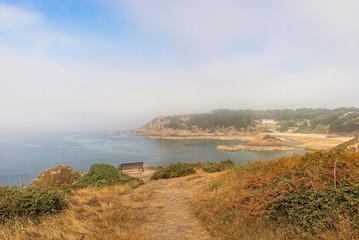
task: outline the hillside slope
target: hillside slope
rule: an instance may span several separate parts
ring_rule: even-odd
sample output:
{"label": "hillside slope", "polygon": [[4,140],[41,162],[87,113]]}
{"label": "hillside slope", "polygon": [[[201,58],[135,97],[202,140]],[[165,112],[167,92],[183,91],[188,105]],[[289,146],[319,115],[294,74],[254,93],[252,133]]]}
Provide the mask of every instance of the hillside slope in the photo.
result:
{"label": "hillside slope", "polygon": [[[149,176],[145,174],[144,185],[130,183],[109,186],[66,189],[69,208],[59,214],[45,217],[35,220],[16,219],[0,224],[0,239],[9,240],[56,239],[82,239],[86,240],[109,239],[147,239],[219,239],[270,240],[301,239],[316,240],[322,239],[331,240],[359,239],[359,152],[351,152],[351,146],[358,143],[358,139],[354,139],[332,150],[311,152],[304,155],[295,155],[267,161],[256,161],[241,165],[233,166],[228,170],[217,173],[204,173],[204,168],[198,163],[194,164],[197,170],[195,174],[179,178],[156,180],[148,180]],[[1,202],[0,210],[4,210]]]}
{"label": "hillside slope", "polygon": [[332,110],[326,109],[302,109],[270,110],[215,110],[210,113],[181,115],[157,117],[147,124],[133,131],[134,133],[152,136],[209,136],[232,135],[249,132],[268,132],[276,130],[282,132],[288,131],[302,133],[348,133],[359,132],[359,109],[355,108],[340,108]]}
{"label": "hillside slope", "polygon": [[195,205],[198,216],[213,236],[220,239],[261,239],[265,240],[272,239],[315,239],[338,240],[359,239],[359,154],[340,151],[317,151],[302,156],[296,155],[268,161],[258,161],[242,165],[237,168],[228,171],[219,177],[217,184],[198,197]]}

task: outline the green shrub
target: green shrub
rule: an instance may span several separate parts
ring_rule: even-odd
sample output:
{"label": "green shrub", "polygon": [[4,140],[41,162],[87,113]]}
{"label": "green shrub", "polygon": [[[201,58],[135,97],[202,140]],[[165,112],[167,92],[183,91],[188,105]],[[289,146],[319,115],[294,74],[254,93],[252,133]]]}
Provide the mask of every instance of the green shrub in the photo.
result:
{"label": "green shrub", "polygon": [[151,178],[153,180],[164,179],[180,177],[190,175],[195,173],[195,170],[192,164],[186,163],[177,163],[175,164],[171,164],[165,167],[161,167],[157,168],[157,169]]}
{"label": "green shrub", "polygon": [[21,193],[17,188],[13,187],[0,187],[0,222],[3,222],[8,219],[12,217],[13,217],[14,201],[19,198]]}
{"label": "green shrub", "polygon": [[48,214],[54,214],[59,212],[63,210],[67,205],[63,197],[57,193],[48,191],[41,189],[33,189],[35,188],[24,191],[20,198],[15,201],[15,207],[14,212],[17,216],[34,217],[40,216]]}
{"label": "green shrub", "polygon": [[218,163],[207,163],[202,166],[203,171],[210,173],[219,172],[226,170],[235,166],[232,160],[226,159],[228,160],[223,160]]}
{"label": "green shrub", "polygon": [[274,202],[267,204],[268,214],[269,219],[275,222],[280,222],[296,226],[301,229],[313,233],[325,229],[334,228],[339,219],[338,218],[339,215],[343,215],[348,217],[354,228],[359,227],[359,185],[349,187],[343,187],[326,191],[303,189],[298,190]]}
{"label": "green shrub", "polygon": [[67,203],[64,198],[59,193],[43,189],[36,188],[26,189],[22,190],[14,187],[0,187],[0,222],[3,222],[9,219],[19,217],[23,217],[35,219],[44,215],[59,213],[67,207]]}
{"label": "green shrub", "polygon": [[78,187],[101,186],[108,186],[116,184],[133,183],[137,184],[141,184],[143,182],[126,174],[120,173],[117,168],[109,164],[101,163],[99,164],[94,164],[90,167],[89,172],[80,177],[80,179],[76,182],[76,186]]}

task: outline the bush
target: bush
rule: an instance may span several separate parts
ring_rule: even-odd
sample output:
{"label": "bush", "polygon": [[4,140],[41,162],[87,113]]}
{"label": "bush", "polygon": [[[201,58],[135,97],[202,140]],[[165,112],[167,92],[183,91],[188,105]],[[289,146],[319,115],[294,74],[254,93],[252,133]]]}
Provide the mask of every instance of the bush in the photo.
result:
{"label": "bush", "polygon": [[20,196],[20,191],[17,190],[19,189],[12,187],[1,187],[0,190],[0,221],[3,222],[7,219],[13,217],[14,200],[18,199]]}
{"label": "bush", "polygon": [[223,160],[218,163],[208,163],[203,165],[202,167],[203,171],[210,173],[219,172],[229,169],[235,166],[232,160],[226,159],[228,160]]}
{"label": "bush", "polygon": [[80,177],[80,179],[76,182],[76,186],[78,187],[103,186],[108,186],[116,184],[120,184],[131,183],[141,184],[143,182],[126,174],[120,173],[119,172],[117,168],[109,164],[102,163],[100,164],[94,164],[90,167],[89,172]]}
{"label": "bush", "polygon": [[41,216],[51,214],[59,213],[67,207],[67,203],[63,197],[59,193],[37,188],[26,189],[22,190],[14,187],[0,187],[0,223],[10,219],[18,217],[23,217],[35,219]]}
{"label": "bush", "polygon": [[151,180],[166,179],[180,177],[190,175],[195,173],[195,170],[192,164],[186,163],[177,163],[175,164],[171,164],[165,167],[161,167],[157,168],[157,169],[151,178]]}
{"label": "bush", "polygon": [[267,204],[269,219],[276,222],[280,222],[297,226],[302,230],[314,233],[318,230],[333,228],[338,221],[338,215],[341,214],[346,215],[355,228],[359,227],[359,186],[348,187],[344,187],[337,189],[332,189],[328,191],[312,190],[306,190],[300,189],[288,195],[277,201]]}
{"label": "bush", "polygon": [[72,185],[80,178],[81,174],[81,173],[76,171],[70,167],[62,164],[54,168],[43,171],[32,183],[30,183],[29,187],[48,188],[62,188],[67,187]]}

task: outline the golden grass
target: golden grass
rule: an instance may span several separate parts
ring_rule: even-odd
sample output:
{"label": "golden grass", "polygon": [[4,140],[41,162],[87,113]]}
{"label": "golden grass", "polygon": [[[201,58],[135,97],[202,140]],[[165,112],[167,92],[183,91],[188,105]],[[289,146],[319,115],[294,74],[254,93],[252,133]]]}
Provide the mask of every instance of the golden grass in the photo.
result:
{"label": "golden grass", "polygon": [[[315,235],[299,230],[294,226],[287,225],[283,226],[269,222],[265,216],[265,203],[282,197],[304,186],[316,189],[326,189],[330,184],[334,184],[333,167],[335,161],[340,162],[342,167],[344,163],[347,168],[337,169],[336,178],[348,178],[355,183],[359,182],[358,176],[359,170],[359,154],[349,156],[344,160],[345,156],[333,157],[328,161],[320,160],[325,158],[327,153],[323,152],[305,157],[296,156],[278,159],[270,161],[259,161],[246,164],[234,169],[223,172],[217,182],[211,184],[205,192],[197,197],[194,204],[194,211],[203,224],[215,239],[240,239],[244,240],[255,239],[276,239],[322,239],[335,240],[359,239],[359,231],[355,231],[349,224],[349,220],[343,217],[337,223],[335,231],[328,229]],[[302,177],[298,176],[294,176],[289,179],[285,176],[292,172],[298,170],[303,170],[305,174]]]}
{"label": "golden grass", "polygon": [[70,206],[68,210],[56,216],[44,218],[39,224],[31,221],[25,221],[15,220],[4,225],[0,226],[0,239],[9,240],[60,239],[76,240],[81,239],[87,240],[104,239],[137,239],[141,238],[141,233],[135,229],[141,220],[141,216],[126,205],[129,204],[122,201],[121,197],[133,188],[129,185],[115,185],[115,186],[96,188],[88,188],[75,191],[69,196]]}
{"label": "golden grass", "polygon": [[[152,239],[164,232],[172,237],[180,231],[193,236],[205,236],[209,234],[194,234],[202,229],[191,213],[192,209],[203,225],[210,234],[212,239],[272,240],[297,239],[317,240],[321,239],[336,240],[349,240],[359,239],[359,232],[353,230],[348,219],[340,216],[335,230],[329,229],[314,235],[300,231],[294,226],[274,224],[266,220],[264,204],[268,201],[275,200],[304,186],[316,189],[325,189],[332,185],[341,178],[345,178],[354,183],[359,183],[359,154],[353,154],[331,155],[326,152],[318,152],[302,157],[298,155],[269,161],[259,161],[243,165],[221,173],[209,174],[203,173],[177,179],[155,181],[133,191],[134,186],[129,184],[95,188],[85,188],[68,193],[69,209],[60,214],[42,219],[39,223],[21,220],[14,220],[0,226],[0,239],[9,240],[66,239],[70,240],[123,239]],[[197,196],[192,203],[193,194]],[[167,227],[167,231],[163,231],[162,227]],[[154,234],[155,229],[158,234]]]}

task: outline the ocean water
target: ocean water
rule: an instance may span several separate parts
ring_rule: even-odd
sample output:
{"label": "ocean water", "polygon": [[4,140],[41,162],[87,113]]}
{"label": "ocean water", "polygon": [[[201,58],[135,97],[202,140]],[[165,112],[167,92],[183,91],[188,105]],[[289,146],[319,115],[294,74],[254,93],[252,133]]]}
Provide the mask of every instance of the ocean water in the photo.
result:
{"label": "ocean water", "polygon": [[244,163],[253,160],[265,160],[287,155],[291,155],[295,152],[290,151],[284,152],[225,152],[216,150],[216,145],[227,144],[237,144],[240,142],[233,140],[228,141],[214,140],[158,140],[152,139],[142,136],[127,134],[113,137],[102,133],[68,133],[66,134],[54,134],[20,137],[0,137],[0,185],[15,185],[19,181],[24,184],[28,184],[45,169],[51,168],[63,163],[66,164],[79,171],[87,171],[92,164],[102,162],[117,165],[124,162],[143,161],[146,165],[155,166],[165,165],[176,162],[190,162],[205,161],[214,162],[226,159],[230,159],[237,163]]}

